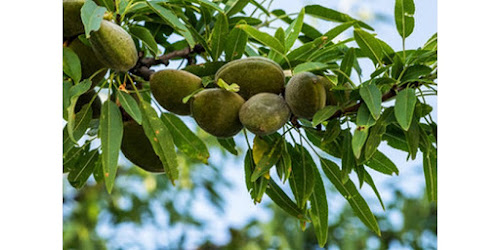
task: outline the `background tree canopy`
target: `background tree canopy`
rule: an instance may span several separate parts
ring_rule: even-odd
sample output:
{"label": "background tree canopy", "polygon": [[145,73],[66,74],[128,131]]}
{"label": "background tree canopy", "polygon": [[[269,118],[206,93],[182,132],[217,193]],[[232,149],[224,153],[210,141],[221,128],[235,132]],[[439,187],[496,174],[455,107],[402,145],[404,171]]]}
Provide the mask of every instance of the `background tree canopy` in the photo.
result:
{"label": "background tree canopy", "polygon": [[[196,242],[198,248],[289,248],[338,247],[343,249],[386,248],[392,243],[415,248],[435,248],[437,185],[437,125],[431,114],[433,108],[425,98],[437,95],[437,32],[417,48],[407,48],[406,40],[415,29],[415,6],[412,0],[395,0],[392,21],[401,38],[402,51],[378,38],[371,24],[322,5],[307,5],[293,13],[273,8],[272,1],[141,1],[83,1],[71,1],[81,21],[80,31],[65,37],[63,52],[63,171],[69,184],[64,193],[64,248],[191,248],[190,232],[206,228],[205,221],[197,216],[195,201],[203,196],[215,209],[213,216],[223,216],[227,200],[223,192],[232,185],[225,174],[229,162],[245,170],[239,181],[246,184],[247,193],[257,206],[265,205],[273,220],[252,220],[240,228],[230,228],[230,240],[223,245],[208,237]],[[241,94],[243,87],[230,82],[216,81],[216,74],[221,67],[242,58],[262,58],[270,59],[283,70],[287,84],[295,76],[309,72],[327,81],[326,96],[331,95],[337,101],[325,102],[309,117],[301,117],[292,109],[293,114],[283,127],[269,135],[255,136],[246,129],[233,137],[217,138],[204,131],[192,118],[166,111],[152,95],[151,78],[163,68],[182,69],[200,78],[201,89],[218,88]],[[395,187],[391,189],[395,198],[384,203],[372,174],[399,175],[400,168],[380,148],[381,144],[405,152],[408,161],[421,156],[426,197],[409,197]],[[139,123],[166,174],[153,174],[129,165],[125,158],[119,158],[130,122]],[[156,238],[148,245],[113,235],[114,228],[140,227],[144,232],[168,232],[168,239]],[[90,47],[102,66],[90,71],[83,56]],[[363,186],[374,192],[380,204],[368,203],[359,191]],[[310,21],[311,17],[328,23],[332,29],[321,31]],[[346,206],[333,213],[331,200],[335,197],[343,199]],[[387,216],[399,210],[400,224],[396,226]],[[183,98],[186,103],[201,90],[196,89]],[[129,36],[134,45],[121,44]],[[106,33],[109,26],[119,36]],[[381,206],[382,212],[374,212],[374,206]],[[361,65],[370,64],[368,70]]]}

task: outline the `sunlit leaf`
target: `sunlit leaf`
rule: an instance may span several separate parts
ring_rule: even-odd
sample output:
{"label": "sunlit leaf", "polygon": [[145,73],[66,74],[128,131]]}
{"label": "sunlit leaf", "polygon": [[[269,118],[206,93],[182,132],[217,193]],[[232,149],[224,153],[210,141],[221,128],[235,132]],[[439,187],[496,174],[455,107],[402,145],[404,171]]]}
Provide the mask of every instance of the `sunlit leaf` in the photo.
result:
{"label": "sunlit leaf", "polygon": [[312,121],[312,125],[315,127],[319,124],[328,119],[339,110],[339,107],[337,106],[332,106],[328,105],[321,109],[316,112],[313,117]]}
{"label": "sunlit leaf", "polygon": [[274,202],[277,205],[289,214],[301,220],[306,220],[307,222],[307,218],[304,213],[286,194],[270,177],[269,181],[269,185],[266,191],[266,193]]}
{"label": "sunlit leaf", "polygon": [[237,27],[243,30],[250,36],[272,49],[280,53],[280,54],[284,54],[285,53],[285,49],[283,45],[279,42],[279,40],[272,36],[264,32],[260,31],[253,27],[249,25],[238,25]]}
{"label": "sunlit leaf", "polygon": [[414,18],[413,16],[415,12],[415,6],[412,0],[396,0],[395,7],[395,21],[398,32],[403,39],[408,37],[413,31],[414,27]]}
{"label": "sunlit leaf", "polygon": [[394,109],[396,119],[403,129],[403,130],[407,131],[409,129],[412,119],[414,112],[417,99],[415,93],[415,89],[411,88],[406,88],[397,94]]}
{"label": "sunlit leaf", "polygon": [[247,42],[248,38],[248,36],[246,32],[242,30],[237,28],[233,28],[229,34],[227,40],[225,48],[225,55],[226,61],[229,61],[241,58],[245,50],[245,46]]}
{"label": "sunlit leaf", "polygon": [[365,163],[365,165],[381,173],[388,174],[386,175],[391,175],[394,173],[399,174],[399,171],[396,166],[389,158],[379,151],[377,150],[370,159],[368,159]]}
{"label": "sunlit leaf", "polygon": [[293,72],[295,74],[297,74],[301,72],[307,72],[324,70],[333,67],[327,64],[316,62],[305,62],[294,67]]}
{"label": "sunlit leaf", "polygon": [[148,1],[146,2],[150,7],[150,8],[172,27],[180,34],[183,36],[191,47],[194,47],[195,43],[193,36],[185,24],[183,24],[180,20],[175,14],[175,13],[168,9],[158,4],[153,2]]}
{"label": "sunlit leaf", "polygon": [[81,64],[79,59],[76,53],[71,49],[67,47],[63,47],[63,72],[67,75],[72,79],[74,83],[79,83],[81,78]]}
{"label": "sunlit leaf", "polygon": [[118,165],[118,159],[123,133],[123,128],[122,117],[119,109],[115,103],[107,99],[103,104],[100,117],[99,136],[101,140],[102,158],[102,163],[106,188],[109,194],[111,192],[113,187]]}
{"label": "sunlit leaf", "polygon": [[256,167],[251,177],[251,180],[254,181],[268,171],[278,161],[281,154],[282,145],[283,141],[280,136],[274,136],[271,145],[266,140],[262,139],[257,135],[254,139],[254,144],[253,148],[254,160],[256,164]]}
{"label": "sunlit leaf", "polygon": [[344,72],[344,74],[339,74],[338,77],[338,84],[342,87],[343,83],[347,82],[347,77],[350,77],[352,68],[356,59],[356,57],[354,48],[350,48],[346,53],[341,63],[340,67],[340,71]]}
{"label": "sunlit leaf", "polygon": [[153,54],[153,56],[155,56],[159,53],[158,48],[157,41],[156,43],[155,39],[151,33],[148,29],[140,26],[132,26],[128,28],[130,29],[129,30],[132,35],[138,39],[139,39],[144,42],[144,44]]}
{"label": "sunlit leaf", "polygon": [[214,61],[218,61],[218,59],[222,53],[226,45],[226,42],[228,34],[228,24],[227,17],[223,14],[218,14],[217,17],[212,34],[211,41],[211,45],[212,57]]}
{"label": "sunlit leaf", "polygon": [[315,182],[314,189],[310,197],[311,206],[311,210],[309,212],[314,229],[318,242],[319,246],[322,247],[326,244],[328,235],[328,206],[326,194],[324,185],[320,173],[316,167],[313,169]]}
{"label": "sunlit leaf", "polygon": [[251,1],[249,0],[235,0],[237,1],[232,1],[234,2],[229,8],[226,12],[226,14],[228,17],[238,13],[238,12],[242,11],[245,6]]}
{"label": "sunlit leaf", "polygon": [[[339,22],[346,22],[354,20],[356,20],[346,14],[325,7],[320,5],[309,5],[305,7],[305,12],[308,14],[325,20]],[[364,28],[371,30],[373,30],[373,28],[366,24],[360,21],[359,20],[359,25]]]}
{"label": "sunlit leaf", "polygon": [[92,1],[85,1],[85,2],[80,11],[81,13],[81,19],[84,26],[85,32],[86,37],[89,38],[92,31],[96,31],[99,30],[104,15],[106,11],[106,7],[101,7]]}
{"label": "sunlit leaf", "polygon": [[118,99],[121,105],[125,110],[138,124],[142,124],[142,114],[141,114],[139,106],[134,98],[129,94],[123,91],[117,91]]}
{"label": "sunlit leaf", "polygon": [[380,236],[380,230],[377,222],[374,216],[366,202],[361,195],[360,195],[352,181],[350,180],[344,183],[342,180],[342,176],[341,171],[335,163],[325,159],[320,158],[323,170],[328,178],[334,185],[339,192],[344,196],[357,216],[364,224],[378,235]]}
{"label": "sunlit leaf", "polygon": [[204,142],[189,129],[180,118],[175,115],[168,113],[164,113],[161,115],[161,119],[168,129],[172,136],[175,144],[180,151],[184,153],[191,158],[199,160],[204,163],[208,165],[208,159],[210,156],[209,152]]}
{"label": "sunlit leaf", "polygon": [[373,62],[376,66],[377,64],[381,65],[383,64],[382,60],[383,56],[383,50],[377,39],[371,34],[367,32],[357,28],[354,31],[354,37],[356,41],[356,42],[360,48]]}
{"label": "sunlit leaf", "polygon": [[297,40],[302,28],[305,11],[304,7],[300,12],[298,16],[288,27],[285,32],[286,36],[285,41],[285,48],[287,52],[294,44],[296,40]]}

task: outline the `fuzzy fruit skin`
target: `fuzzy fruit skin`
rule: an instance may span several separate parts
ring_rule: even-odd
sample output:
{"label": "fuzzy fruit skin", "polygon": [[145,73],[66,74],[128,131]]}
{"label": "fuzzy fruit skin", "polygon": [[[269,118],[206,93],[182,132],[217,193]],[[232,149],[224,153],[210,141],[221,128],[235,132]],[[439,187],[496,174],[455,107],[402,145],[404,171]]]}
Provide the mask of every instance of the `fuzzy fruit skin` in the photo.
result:
{"label": "fuzzy fruit skin", "polygon": [[135,66],[138,59],[138,54],[132,37],[121,27],[107,20],[102,20],[99,31],[92,32],[89,40],[98,59],[105,65],[110,68],[118,71],[125,72]]}
{"label": "fuzzy fruit skin", "polygon": [[281,96],[271,93],[259,93],[248,99],[240,108],[239,115],[240,120],[244,127],[254,134],[261,136],[267,135],[275,132],[282,127],[290,119],[291,112],[285,101]]}
{"label": "fuzzy fruit skin", "polygon": [[139,167],[147,171],[152,172],[159,173],[164,172],[164,168],[160,159],[155,153],[153,148],[142,127],[142,126],[133,120],[123,122],[123,137],[121,146],[121,150],[125,157],[133,163]]}
{"label": "fuzzy fruit skin", "polygon": [[99,82],[101,82],[107,72],[107,67],[99,60],[97,58],[92,48],[86,45],[77,38],[70,43],[68,47],[72,49],[78,56],[80,60],[81,64],[82,79],[86,79],[92,76],[96,72],[102,68],[106,68],[106,69],[102,71],[98,74],[92,79],[92,84],[91,89],[95,87]]}
{"label": "fuzzy fruit skin", "polygon": [[188,103],[183,103],[182,99],[192,93],[196,90],[203,87],[201,78],[187,71],[168,69],[159,71],[153,74],[150,79],[150,86],[152,94],[162,107],[169,111],[179,115],[191,115],[190,104]]}
{"label": "fuzzy fruit skin", "polygon": [[239,119],[239,110],[245,101],[240,95],[226,90],[213,88],[214,89],[207,89],[200,92],[193,96],[191,104],[191,112],[193,117],[199,126],[201,128],[208,133],[219,138],[227,138],[236,135],[243,127]]}
{"label": "fuzzy fruit skin", "polygon": [[[85,104],[89,103],[96,94],[95,90],[90,90],[90,91],[79,96],[75,106],[74,111],[75,114],[79,112]],[[102,105],[100,97],[97,95],[91,105],[92,113],[92,119],[99,119]]]}
{"label": "fuzzy fruit skin", "polygon": [[293,76],[288,83],[285,90],[285,99],[293,114],[299,118],[312,119],[312,118],[316,112],[324,107],[326,103],[326,94],[325,89],[318,76],[308,72],[302,72]]}
{"label": "fuzzy fruit skin", "polygon": [[247,57],[249,58],[240,59],[229,62],[220,68],[215,75],[215,81],[217,82],[219,78],[223,79],[227,84],[237,83],[240,87],[239,93],[244,99],[248,99],[254,95],[262,92],[266,92],[278,94],[282,92],[285,84],[285,77],[282,68],[278,64],[273,61],[263,57]]}
{"label": "fuzzy fruit skin", "polygon": [[84,33],[84,26],[81,20],[80,12],[81,8],[85,2],[85,0],[63,0],[63,37],[68,38],[76,36],[80,34]]}

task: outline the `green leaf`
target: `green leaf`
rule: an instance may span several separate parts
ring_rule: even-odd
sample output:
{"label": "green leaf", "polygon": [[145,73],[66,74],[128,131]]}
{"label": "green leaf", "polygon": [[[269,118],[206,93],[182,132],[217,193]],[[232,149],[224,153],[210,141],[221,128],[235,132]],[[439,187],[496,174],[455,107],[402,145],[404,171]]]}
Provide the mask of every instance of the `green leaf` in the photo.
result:
{"label": "green leaf", "polygon": [[378,119],[376,123],[374,126],[370,128],[370,132],[365,144],[365,159],[370,159],[372,156],[376,151],[379,145],[382,140],[382,137],[386,131],[387,121],[393,114],[393,108],[387,108],[384,112],[379,120]]}
{"label": "green leaf", "polygon": [[364,102],[367,106],[374,119],[377,120],[379,117],[381,112],[382,94],[375,84],[363,84],[360,88],[359,93],[361,96]]}
{"label": "green leaf", "polygon": [[269,181],[268,179],[263,177],[259,177],[256,181],[252,182],[251,179],[252,172],[254,171],[255,167],[255,163],[253,160],[252,150],[248,149],[246,154],[244,163],[245,165],[245,180],[247,188],[247,189],[250,193],[251,197],[254,201],[254,203],[260,203],[264,193],[266,192],[267,186],[267,185]]}
{"label": "green leaf", "polygon": [[437,33],[436,33],[424,44],[423,49],[426,50],[437,51],[437,42],[438,36],[437,38]]}
{"label": "green leaf", "polygon": [[123,133],[123,128],[122,117],[119,109],[115,103],[107,99],[103,104],[100,117],[99,136],[101,140],[102,158],[102,163],[106,186],[108,193],[111,193],[113,187],[118,165],[117,165]]}
{"label": "green leaf", "polygon": [[117,91],[118,95],[118,98],[121,105],[125,110],[138,124],[142,124],[142,115],[139,106],[134,98],[129,94],[123,91]]}
{"label": "green leaf", "polygon": [[218,61],[218,59],[222,53],[225,47],[228,34],[228,22],[227,17],[223,14],[218,14],[217,17],[212,34],[211,41],[211,45],[212,57],[214,61]]}
{"label": "green leaf", "polygon": [[67,75],[72,79],[74,83],[79,83],[81,78],[81,64],[79,59],[76,53],[68,47],[63,47],[63,72]]}
{"label": "green leaf", "polygon": [[233,83],[230,85],[229,85],[221,78],[219,78],[216,84],[222,89],[232,92],[238,92],[240,89],[239,85],[235,83]]}
{"label": "green leaf", "polygon": [[338,74],[338,85],[343,86],[344,83],[347,82],[347,76],[350,76],[352,68],[356,59],[355,51],[354,48],[350,48],[346,53],[342,61],[340,66],[340,70],[345,73],[346,77],[342,74]]}
{"label": "green leaf", "polygon": [[358,110],[356,119],[356,123],[358,127],[363,127],[368,128],[374,125],[376,122],[375,120],[371,114],[366,104],[364,103],[362,103]]}
{"label": "green leaf", "polygon": [[85,133],[89,125],[92,118],[92,112],[91,103],[88,103],[83,106],[80,111],[76,114],[75,119],[74,127],[72,130],[68,130],[69,133],[70,138],[75,142],[79,140]]}
{"label": "green leaf", "polygon": [[175,144],[180,151],[184,153],[191,158],[199,160],[204,163],[208,165],[208,159],[210,156],[209,152],[204,142],[197,136],[186,126],[182,120],[175,115],[167,113],[164,113],[161,115],[161,119],[168,129],[172,136]]}
{"label": "green leaf", "polygon": [[290,177],[290,186],[298,204],[299,208],[304,209],[306,208],[306,203],[313,191],[315,183],[314,172],[313,172],[316,167],[314,162],[307,149],[297,144],[296,144],[294,149],[289,152],[291,156],[292,162],[292,171]]}
{"label": "green leaf", "polygon": [[68,107],[69,107],[71,102],[70,99],[69,89],[71,88],[73,84],[72,85],[71,81],[63,81],[63,117],[66,121],[68,118]]}
{"label": "green leaf", "polygon": [[304,7],[300,12],[298,16],[288,27],[285,32],[285,51],[288,51],[294,44],[296,40],[297,40],[302,28],[305,11]]}
{"label": "green leaf", "polygon": [[304,213],[286,194],[274,181],[271,177],[269,180],[269,185],[267,189],[266,188],[266,193],[274,202],[276,204],[286,212],[291,215],[301,220],[306,220],[307,222],[307,218]]}
{"label": "green leaf", "polygon": [[328,178],[334,185],[339,192],[346,198],[354,212],[366,226],[380,236],[380,230],[377,222],[374,216],[366,202],[356,188],[352,181],[348,180],[345,184],[342,181],[342,176],[341,172],[339,168],[335,163],[322,158],[320,158],[323,170]]}
{"label": "green leaf", "polygon": [[369,129],[366,127],[358,126],[354,132],[354,134],[352,138],[352,148],[354,156],[358,159],[360,158],[362,149],[368,136]]}
{"label": "green leaf", "polygon": [[283,141],[281,136],[274,137],[271,145],[263,139],[258,136],[254,137],[253,153],[254,151],[254,160],[256,164],[256,167],[251,177],[251,181],[254,181],[261,176],[267,172],[268,172],[271,167],[276,164],[280,157],[281,153],[282,145]]}
{"label": "green leaf", "polygon": [[403,83],[408,81],[412,81],[419,80],[420,75],[421,76],[425,76],[431,73],[432,71],[433,70],[429,67],[424,65],[413,65],[409,67],[408,67],[402,77],[400,81]]}
{"label": "green leaf", "polygon": [[376,195],[384,211],[385,211],[385,207],[381,197],[370,174],[365,170],[363,170],[364,172],[364,181],[372,188]]}
{"label": "green leaf", "polygon": [[143,121],[142,125],[145,133],[152,145],[155,152],[159,157],[163,165],[166,174],[174,185],[175,185],[174,181],[179,177],[177,158],[174,141],[170,132],[166,126],[157,115],[156,111],[146,102],[141,102],[141,109]]}
{"label": "green leaf", "polygon": [[[70,103],[71,104],[67,107],[68,117],[68,127],[67,125],[69,138],[75,143],[77,143],[77,139],[73,136],[74,130],[75,129],[76,115],[74,114],[74,110],[78,99],[80,95],[84,94],[90,87],[92,83],[90,80],[86,79],[85,80],[73,86],[69,89]],[[81,116],[84,117],[86,116]]]}
{"label": "green leaf", "polygon": [[90,176],[93,172],[97,161],[99,157],[99,151],[96,149],[85,154],[79,161],[78,164],[78,168],[72,169],[69,173],[67,178],[70,184],[74,187],[78,189],[84,186],[84,185]]}
{"label": "green leaf", "polygon": [[401,151],[409,152],[408,146],[407,144],[405,135],[403,130],[398,127],[394,125],[388,125],[386,129],[386,131],[382,138],[383,138],[383,140],[387,141],[388,145],[396,149],[403,150]]}
{"label": "green leaf", "polygon": [[187,71],[196,75],[200,77],[208,76],[212,76],[216,73],[219,68],[223,66],[227,62],[207,62],[202,64],[196,65],[190,65],[184,68],[183,70]]}
{"label": "green leaf", "polygon": [[312,126],[316,127],[319,124],[328,119],[339,110],[339,107],[337,106],[332,106],[328,105],[323,108],[315,113],[312,120]]}
{"label": "green leaf", "polygon": [[226,61],[230,61],[241,58],[245,50],[245,46],[247,42],[248,38],[248,36],[246,32],[242,30],[237,28],[233,28],[229,34],[226,42],[225,51],[225,57]]}
{"label": "green leaf", "polygon": [[314,178],[316,182],[312,193],[310,199],[311,205],[311,209],[309,212],[316,236],[320,247],[324,247],[327,241],[328,233],[328,206],[326,194],[323,182],[320,173],[316,167],[313,169],[314,173]]}
{"label": "green leaf", "polygon": [[395,21],[398,32],[403,39],[408,37],[413,31],[414,27],[414,18],[413,16],[415,12],[415,6],[413,0],[396,0],[395,7]]}
{"label": "green leaf", "polygon": [[349,180],[349,176],[348,175],[351,171],[353,169],[356,167],[355,157],[352,148],[352,136],[349,130],[345,130],[343,131],[342,140],[342,158],[341,156],[342,173],[341,178],[343,182],[345,182]]}
{"label": "green leaf", "polygon": [[272,36],[264,32],[262,32],[253,27],[249,25],[237,25],[236,27],[241,29],[245,31],[247,34],[268,47],[282,55],[285,53],[285,49],[283,45],[279,42],[279,40]]}
{"label": "green leaf", "polygon": [[89,38],[92,31],[96,31],[99,30],[104,15],[106,11],[106,7],[101,7],[92,1],[85,1],[85,2],[80,11],[81,13],[81,19],[84,26],[85,32],[86,37]]}
{"label": "green leaf", "polygon": [[193,36],[185,24],[184,24],[180,21],[181,19],[175,15],[175,13],[168,9],[158,4],[153,2],[147,1],[146,3],[148,4],[153,11],[157,14],[170,26],[174,28],[174,30],[184,37],[184,38],[188,43],[193,48],[196,43],[193,37]]}
{"label": "green leaf", "polygon": [[[305,13],[328,21],[341,22],[346,22],[354,20],[356,20],[346,14],[327,8],[320,5],[309,5],[305,7]],[[373,28],[366,24],[360,21],[359,20],[359,25],[364,28],[371,30],[373,30]]]}
{"label": "green leaf", "polygon": [[408,131],[411,123],[414,112],[417,99],[415,93],[415,89],[411,88],[406,88],[397,94],[394,109],[395,116],[397,121],[405,131]]}
{"label": "green leaf", "polygon": [[[280,28],[276,29],[274,37],[284,46],[285,44],[285,32],[282,27],[278,27]],[[279,62],[284,59],[275,51],[270,51],[268,55],[268,58],[276,62]]]}
{"label": "green leaf", "polygon": [[130,33],[135,37],[140,40],[143,41],[144,45],[152,52],[153,56],[156,56],[159,52],[157,43],[154,37],[148,29],[140,26],[131,26],[129,29]]}
{"label": "green leaf", "polygon": [[251,1],[249,0],[237,0],[233,2],[235,3],[231,5],[227,11],[226,14],[228,17],[238,13],[238,12],[242,11],[245,6]]}
{"label": "green leaf", "polygon": [[409,152],[411,156],[411,158],[413,161],[416,157],[418,151],[420,135],[420,130],[418,124],[418,119],[414,118],[411,122],[410,126],[408,130],[408,131],[403,132],[405,133],[406,142],[408,146]]}
{"label": "green leaf", "polygon": [[368,159],[365,163],[365,165],[381,173],[388,174],[386,175],[391,175],[394,173],[399,174],[399,171],[396,166],[389,158],[379,151],[377,150],[370,159]]}
{"label": "green leaf", "polygon": [[324,70],[330,68],[332,68],[332,66],[330,65],[318,62],[305,62],[294,67],[293,72],[295,74],[299,74],[297,73],[304,72],[319,71]]}
{"label": "green leaf", "polygon": [[367,32],[357,28],[355,29],[354,30],[354,37],[356,41],[362,52],[368,56],[374,63],[375,65],[380,64],[378,65],[383,65],[382,59],[383,57],[383,50],[380,44],[376,38],[371,34]]}
{"label": "green leaf", "polygon": [[423,159],[423,163],[424,173],[426,184],[426,191],[428,198],[429,201],[437,201],[437,158],[429,151],[424,155]]}
{"label": "green leaf", "polygon": [[334,119],[334,120],[329,121],[325,129],[325,132],[321,140],[321,144],[325,144],[329,143],[333,141],[337,138],[341,131],[340,122],[338,119]]}
{"label": "green leaf", "polygon": [[234,155],[238,155],[238,151],[237,151],[235,142],[233,138],[217,138],[218,143],[229,152]]}
{"label": "green leaf", "polygon": [[183,0],[186,1],[196,3],[200,4],[200,5],[205,7],[211,9],[215,10],[221,13],[224,13],[224,10],[222,9],[216,4],[210,1],[206,0]]}

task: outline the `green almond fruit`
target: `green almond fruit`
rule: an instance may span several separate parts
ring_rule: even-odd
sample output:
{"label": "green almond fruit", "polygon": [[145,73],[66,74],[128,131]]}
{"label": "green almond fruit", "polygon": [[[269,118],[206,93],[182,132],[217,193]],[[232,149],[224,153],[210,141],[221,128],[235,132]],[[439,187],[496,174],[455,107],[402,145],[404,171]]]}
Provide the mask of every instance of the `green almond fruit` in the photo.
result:
{"label": "green almond fruit", "polygon": [[193,117],[199,126],[201,128],[208,133],[219,138],[227,138],[236,135],[243,127],[239,119],[239,110],[245,101],[239,94],[222,89],[215,89],[206,89],[194,95],[191,104],[191,112]]}
{"label": "green almond fruit", "polygon": [[326,93],[325,88],[319,77],[309,72],[302,72],[293,76],[288,83],[285,90],[285,99],[293,114],[299,118],[312,119],[312,118],[316,112],[324,107],[326,103]]}
{"label": "green almond fruit", "polygon": [[[74,111],[75,114],[79,112],[85,104],[88,104],[96,94],[95,90],[90,90],[90,91],[79,96],[75,106]],[[97,95],[91,105],[92,113],[92,118],[95,119],[99,119],[102,105],[100,97]]]}
{"label": "green almond fruit", "polygon": [[137,166],[147,171],[152,172],[159,173],[164,172],[163,164],[160,159],[156,154],[152,146],[141,125],[134,121],[135,120],[132,120],[124,122],[123,127],[123,137],[121,147],[122,152],[126,158]]}
{"label": "green almond fruit", "polygon": [[183,103],[183,98],[189,95],[198,89],[203,88],[202,81],[199,77],[187,71],[167,69],[155,72],[150,79],[150,85],[151,91],[154,97],[162,107],[169,111],[179,115],[191,115],[190,104],[188,103]]}
{"label": "green almond fruit", "polygon": [[68,38],[76,36],[84,33],[84,26],[81,20],[81,16],[80,11],[82,7],[86,0],[63,0],[63,37]]}
{"label": "green almond fruit", "polygon": [[118,71],[125,72],[134,67],[138,60],[138,53],[132,38],[123,28],[118,25],[106,20],[103,20],[98,31],[92,32],[89,40],[98,59],[105,65],[110,68]]}
{"label": "green almond fruit", "polygon": [[229,62],[220,68],[215,75],[215,83],[220,78],[230,85],[230,84],[235,83],[239,85],[240,89],[238,93],[240,95],[245,99],[249,99],[253,95],[263,92],[273,93],[277,94],[281,93],[284,88],[285,78],[283,71],[280,65],[269,59],[262,57],[247,57],[249,58],[240,59]]}
{"label": "green almond fruit", "polygon": [[254,134],[261,136],[267,135],[275,132],[282,127],[289,120],[291,113],[289,108],[284,100],[281,96],[271,93],[260,93],[253,96],[246,101],[242,106],[239,112],[239,118],[244,127]]}
{"label": "green almond fruit", "polygon": [[92,78],[92,85],[91,89],[95,87],[98,83],[102,81],[108,70],[107,67],[99,60],[91,47],[86,45],[81,41],[77,38],[72,41],[68,46],[71,49],[77,54],[80,60],[81,64],[82,79],[86,79],[92,76],[94,73],[103,68],[106,68],[106,69],[102,71]]}

